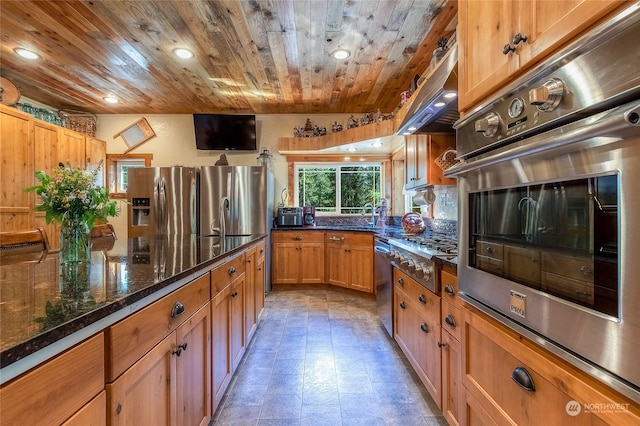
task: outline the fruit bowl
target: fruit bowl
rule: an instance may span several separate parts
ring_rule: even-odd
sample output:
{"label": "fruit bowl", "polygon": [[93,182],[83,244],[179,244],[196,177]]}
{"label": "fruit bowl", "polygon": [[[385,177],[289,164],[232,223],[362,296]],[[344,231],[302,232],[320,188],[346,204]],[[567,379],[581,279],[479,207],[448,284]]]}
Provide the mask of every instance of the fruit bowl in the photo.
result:
{"label": "fruit bowl", "polygon": [[423,220],[420,214],[413,212],[407,213],[402,217],[401,223],[405,233],[416,234],[422,233],[425,229],[425,225]]}

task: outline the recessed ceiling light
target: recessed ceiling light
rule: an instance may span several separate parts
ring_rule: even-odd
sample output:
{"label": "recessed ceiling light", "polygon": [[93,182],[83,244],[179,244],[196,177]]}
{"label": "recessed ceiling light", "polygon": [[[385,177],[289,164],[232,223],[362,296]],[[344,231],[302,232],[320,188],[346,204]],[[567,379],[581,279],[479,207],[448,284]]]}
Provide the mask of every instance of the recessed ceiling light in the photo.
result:
{"label": "recessed ceiling light", "polygon": [[444,97],[445,98],[449,99],[454,98],[458,95],[457,94],[456,92],[449,92],[445,94]]}
{"label": "recessed ceiling light", "polygon": [[21,48],[17,48],[13,50],[15,51],[15,53],[27,59],[38,59],[41,57],[37,54],[29,50]]}
{"label": "recessed ceiling light", "polygon": [[435,103],[434,106],[438,108],[444,107],[447,104],[444,102],[440,102],[442,101]]}
{"label": "recessed ceiling light", "polygon": [[184,59],[188,59],[193,57],[195,55],[190,50],[183,48],[177,48],[173,50],[173,53],[177,56]]}
{"label": "recessed ceiling light", "polygon": [[411,135],[412,133],[408,131],[407,131],[402,134],[406,136],[407,135]]}
{"label": "recessed ceiling light", "polygon": [[357,148],[353,147],[350,147],[346,149],[348,150],[346,151],[353,152],[357,151]]}
{"label": "recessed ceiling light", "polygon": [[120,102],[117,99],[113,97],[104,97],[103,100],[108,103],[113,104]]}
{"label": "recessed ceiling light", "polygon": [[376,148],[382,147],[383,145],[383,143],[378,141],[379,142],[376,142],[372,143],[372,146]]}
{"label": "recessed ceiling light", "polygon": [[350,52],[348,50],[342,49],[338,49],[338,50],[333,51],[331,55],[336,59],[345,59],[349,57],[350,56]]}

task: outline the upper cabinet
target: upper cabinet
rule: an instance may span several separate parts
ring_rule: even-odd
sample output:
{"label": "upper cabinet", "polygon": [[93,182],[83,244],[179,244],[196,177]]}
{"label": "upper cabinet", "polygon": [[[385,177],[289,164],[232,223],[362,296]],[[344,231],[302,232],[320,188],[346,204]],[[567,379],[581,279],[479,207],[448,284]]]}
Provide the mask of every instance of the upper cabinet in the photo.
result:
{"label": "upper cabinet", "polygon": [[625,3],[620,0],[603,1],[599,0],[568,0],[564,1],[530,0],[513,1],[509,0],[459,0],[459,68],[460,74],[459,89],[459,108],[462,113],[468,111],[490,95],[494,91],[519,74],[566,44],[573,38]]}
{"label": "upper cabinet", "polygon": [[424,186],[428,184],[433,185],[455,185],[457,180],[444,177],[443,170],[437,165],[436,161],[440,158],[450,149],[455,149],[456,143],[454,135],[444,134],[419,134],[415,135],[405,136],[405,189],[412,189]]}

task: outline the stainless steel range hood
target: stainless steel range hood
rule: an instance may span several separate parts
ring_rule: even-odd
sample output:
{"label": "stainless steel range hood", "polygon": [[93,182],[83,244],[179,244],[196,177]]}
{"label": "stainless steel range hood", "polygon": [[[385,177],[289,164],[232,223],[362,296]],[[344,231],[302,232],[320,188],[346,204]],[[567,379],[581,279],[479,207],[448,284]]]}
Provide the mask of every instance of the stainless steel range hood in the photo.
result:
{"label": "stainless steel range hood", "polygon": [[458,54],[458,47],[456,42],[449,50],[428,78],[409,99],[410,105],[397,133],[399,135],[423,133],[454,133],[453,123],[459,119],[457,96],[458,84],[457,64]]}

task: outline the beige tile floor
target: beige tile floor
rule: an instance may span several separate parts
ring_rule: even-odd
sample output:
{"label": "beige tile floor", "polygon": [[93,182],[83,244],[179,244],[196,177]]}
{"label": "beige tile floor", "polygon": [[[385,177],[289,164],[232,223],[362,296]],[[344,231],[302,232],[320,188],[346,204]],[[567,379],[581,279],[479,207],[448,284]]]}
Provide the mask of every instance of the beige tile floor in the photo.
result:
{"label": "beige tile floor", "polygon": [[441,413],[422,385],[399,348],[382,327],[377,316],[374,299],[338,290],[315,290],[274,291],[267,295],[263,319],[212,421],[213,425],[387,425],[447,425]]}

